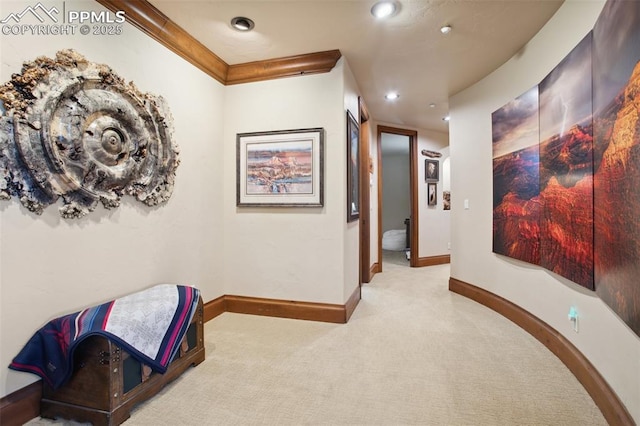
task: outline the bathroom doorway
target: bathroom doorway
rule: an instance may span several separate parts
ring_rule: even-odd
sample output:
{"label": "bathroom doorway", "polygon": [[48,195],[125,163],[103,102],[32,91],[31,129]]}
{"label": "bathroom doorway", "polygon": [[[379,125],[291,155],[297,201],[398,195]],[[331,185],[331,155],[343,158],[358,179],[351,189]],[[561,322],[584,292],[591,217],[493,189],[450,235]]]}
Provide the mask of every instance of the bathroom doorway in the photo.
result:
{"label": "bathroom doorway", "polygon": [[417,177],[416,163],[417,141],[417,132],[384,126],[378,126],[377,138],[379,181],[378,190],[379,214],[378,225],[378,256],[381,271],[385,262],[400,265],[417,266],[418,248]]}

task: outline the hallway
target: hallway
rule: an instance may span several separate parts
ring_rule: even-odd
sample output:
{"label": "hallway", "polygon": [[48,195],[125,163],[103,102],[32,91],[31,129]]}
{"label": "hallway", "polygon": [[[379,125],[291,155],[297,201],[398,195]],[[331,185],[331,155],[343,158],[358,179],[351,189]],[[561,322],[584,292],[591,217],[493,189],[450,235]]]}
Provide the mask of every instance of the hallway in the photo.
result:
{"label": "hallway", "polygon": [[[449,265],[420,268],[408,268],[388,262],[383,273],[376,275],[371,283],[363,286],[362,299],[348,324],[342,325],[225,313],[205,325],[207,359],[197,367],[189,370],[161,393],[134,411],[127,425],[523,425],[606,425],[605,420],[580,384],[561,362],[537,341],[514,324],[485,307],[448,291]],[[35,420],[28,425],[44,425],[52,422]]]}

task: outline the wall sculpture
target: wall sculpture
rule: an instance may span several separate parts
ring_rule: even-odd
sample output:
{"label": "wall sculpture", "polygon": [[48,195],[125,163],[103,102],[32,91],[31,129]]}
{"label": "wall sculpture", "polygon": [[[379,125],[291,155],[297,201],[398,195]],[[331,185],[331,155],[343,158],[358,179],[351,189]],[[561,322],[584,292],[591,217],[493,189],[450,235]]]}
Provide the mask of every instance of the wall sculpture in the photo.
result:
{"label": "wall sculpture", "polygon": [[106,65],[89,62],[80,54],[72,50],[64,50],[57,53],[55,59],[40,57],[31,62],[24,62],[21,74],[14,74],[11,80],[0,87],[1,114],[0,119],[0,199],[18,198],[24,207],[39,215],[46,207],[62,199],[60,213],[63,218],[79,218],[94,210],[99,201],[108,209],[118,207],[123,194],[131,195],[148,206],[153,206],[167,201],[172,194],[176,169],[179,164],[178,148],[173,139],[173,127],[171,115],[164,98],[140,92],[132,83],[127,83]]}

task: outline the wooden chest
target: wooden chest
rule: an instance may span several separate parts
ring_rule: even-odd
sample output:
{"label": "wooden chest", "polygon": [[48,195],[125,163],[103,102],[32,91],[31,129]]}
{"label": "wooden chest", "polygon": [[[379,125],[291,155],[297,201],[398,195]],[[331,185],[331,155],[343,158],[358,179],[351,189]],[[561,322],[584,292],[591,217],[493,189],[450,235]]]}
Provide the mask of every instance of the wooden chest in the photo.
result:
{"label": "wooden chest", "polygon": [[115,343],[101,336],[91,336],[80,344],[74,353],[74,372],[69,382],[56,391],[44,383],[41,403],[41,417],[53,419],[61,418],[101,425],[119,425],[130,417],[130,411],[134,405],[153,396],[169,382],[177,377],[189,367],[197,365],[205,359],[203,332],[203,304],[200,298],[198,306],[182,344],[180,351],[164,374],[152,372],[149,367],[140,363]]}

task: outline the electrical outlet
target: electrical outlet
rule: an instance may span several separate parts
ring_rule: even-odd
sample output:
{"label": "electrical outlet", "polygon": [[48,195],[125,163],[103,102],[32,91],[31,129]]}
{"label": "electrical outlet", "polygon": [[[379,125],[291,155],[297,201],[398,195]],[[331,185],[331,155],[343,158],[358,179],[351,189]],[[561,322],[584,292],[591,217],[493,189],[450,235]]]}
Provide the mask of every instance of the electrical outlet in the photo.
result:
{"label": "electrical outlet", "polygon": [[447,249],[450,250],[451,248],[451,244],[449,241],[447,244]]}
{"label": "electrical outlet", "polygon": [[579,316],[576,308],[575,307],[571,307],[568,314],[568,318],[570,322],[572,322],[573,329],[577,334],[578,332],[578,320]]}

